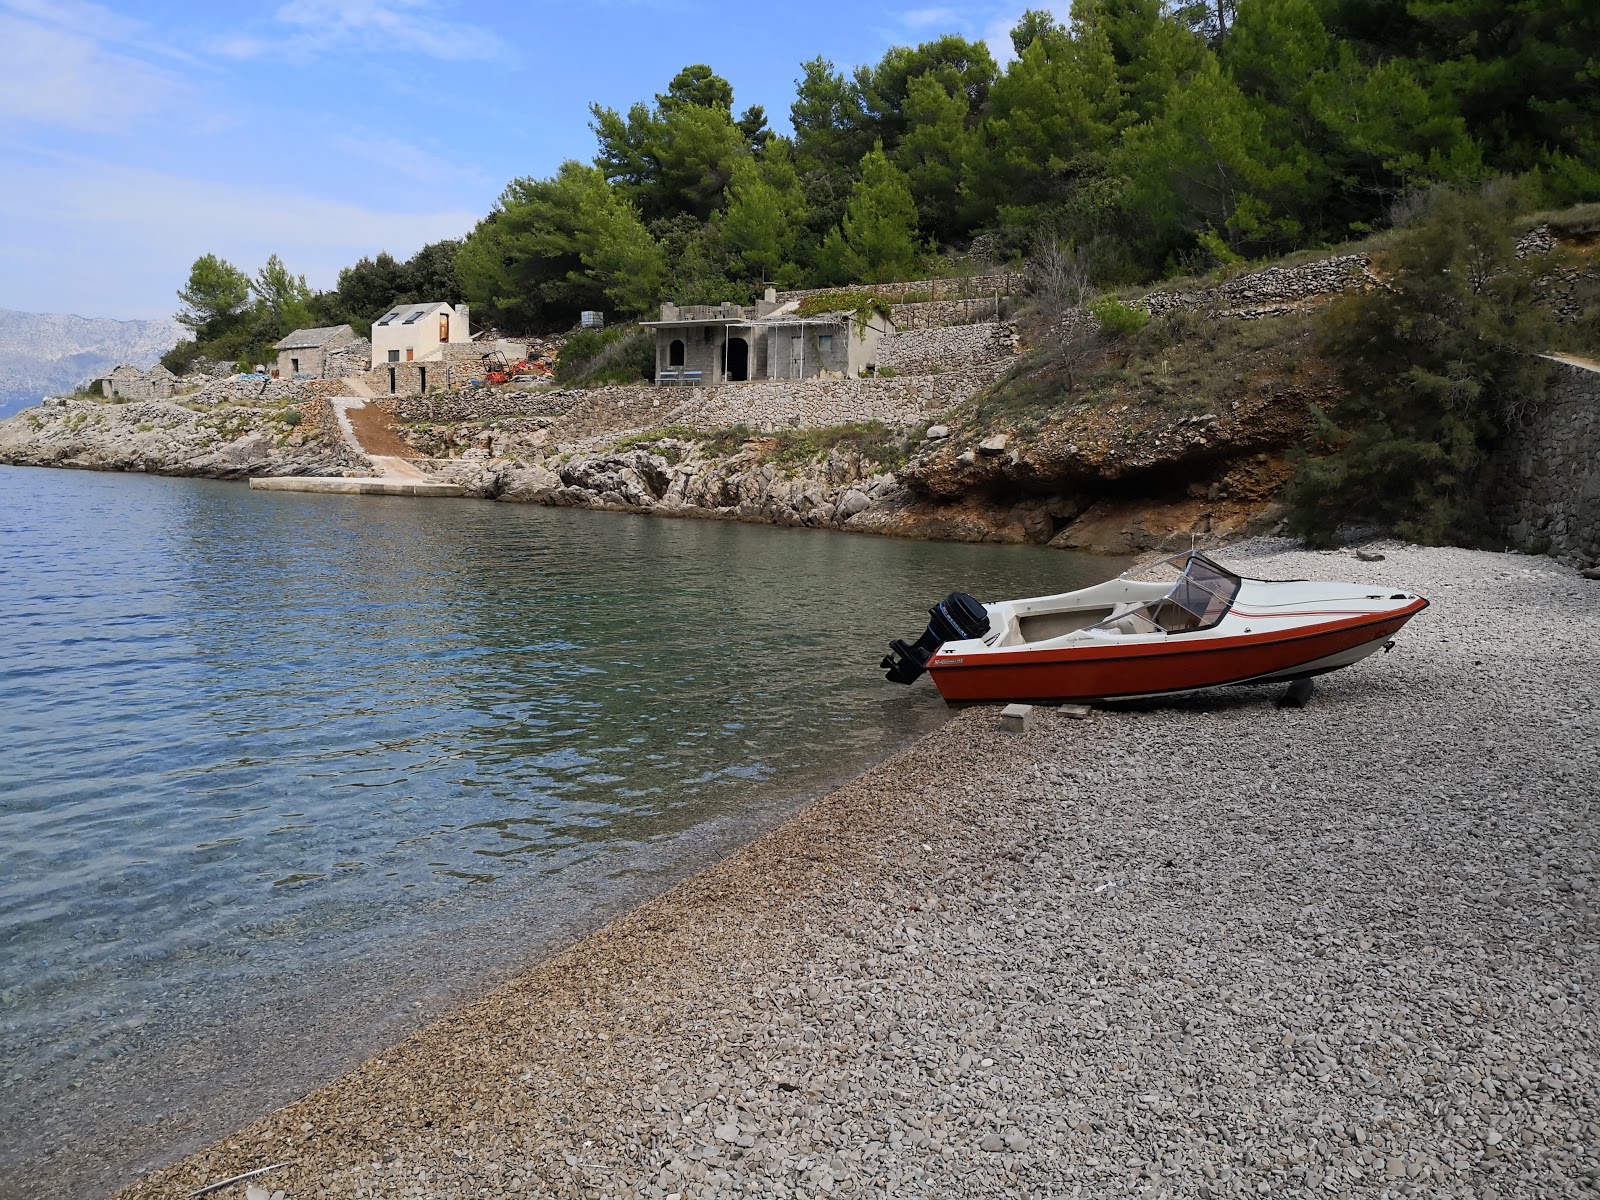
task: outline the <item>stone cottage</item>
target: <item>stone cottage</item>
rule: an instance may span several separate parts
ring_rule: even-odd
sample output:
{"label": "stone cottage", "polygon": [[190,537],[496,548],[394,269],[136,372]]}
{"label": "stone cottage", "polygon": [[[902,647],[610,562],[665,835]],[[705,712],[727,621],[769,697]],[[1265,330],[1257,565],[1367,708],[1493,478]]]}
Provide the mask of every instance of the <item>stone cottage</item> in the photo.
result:
{"label": "stone cottage", "polygon": [[803,317],[796,315],[797,301],[779,306],[771,289],[756,305],[687,306],[663,303],[660,320],[641,323],[655,330],[657,384],[714,384],[752,380],[816,378],[859,378],[874,361],[880,339],[895,328],[887,318],[877,313],[859,321],[854,313],[826,313]]}
{"label": "stone cottage", "polygon": [[439,303],[399,305],[382,316],[372,327],[372,363],[375,368],[385,364],[418,361],[436,361],[444,357],[443,346],[471,342],[467,305]]}
{"label": "stone cottage", "polygon": [[171,398],[177,379],[168,369],[158,363],[147,371],[130,365],[118,365],[105,376],[93,381],[91,385],[98,384],[103,395],[134,401]]}
{"label": "stone cottage", "polygon": [[336,326],[295,330],[273,345],[278,352],[277,369],[279,377],[284,379],[307,378],[315,379],[328,377],[325,371],[326,362],[333,353],[359,340],[353,328],[348,323]]}

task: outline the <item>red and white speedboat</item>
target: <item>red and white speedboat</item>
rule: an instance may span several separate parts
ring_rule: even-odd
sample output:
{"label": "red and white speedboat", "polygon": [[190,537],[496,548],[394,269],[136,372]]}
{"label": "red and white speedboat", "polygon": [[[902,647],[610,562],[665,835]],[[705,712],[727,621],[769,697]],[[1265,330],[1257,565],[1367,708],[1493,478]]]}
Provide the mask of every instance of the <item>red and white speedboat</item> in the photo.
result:
{"label": "red and white speedboat", "polygon": [[894,641],[883,665],[891,682],[910,683],[926,670],[949,702],[1017,701],[1076,702],[1179,694],[1223,686],[1305,679],[1350,665],[1390,645],[1395,634],[1430,602],[1420,596],[1381,586],[1301,580],[1267,581],[1241,577],[1198,551],[1167,560],[1168,578],[1154,580],[1124,576],[1077,592],[985,604],[955,592],[930,610],[930,627],[915,644]]}

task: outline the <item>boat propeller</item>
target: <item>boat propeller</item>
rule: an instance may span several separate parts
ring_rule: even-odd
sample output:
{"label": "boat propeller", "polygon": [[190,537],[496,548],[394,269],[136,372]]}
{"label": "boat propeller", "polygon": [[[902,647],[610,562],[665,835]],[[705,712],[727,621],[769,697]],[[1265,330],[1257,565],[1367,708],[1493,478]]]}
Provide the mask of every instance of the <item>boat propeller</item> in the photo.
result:
{"label": "boat propeller", "polygon": [[929,609],[930,620],[927,628],[914,643],[909,644],[899,638],[889,642],[890,654],[884,657],[880,664],[888,681],[908,685],[914,682],[926,669],[928,662],[945,642],[980,638],[990,630],[990,623],[984,605],[970,594],[953,592]]}

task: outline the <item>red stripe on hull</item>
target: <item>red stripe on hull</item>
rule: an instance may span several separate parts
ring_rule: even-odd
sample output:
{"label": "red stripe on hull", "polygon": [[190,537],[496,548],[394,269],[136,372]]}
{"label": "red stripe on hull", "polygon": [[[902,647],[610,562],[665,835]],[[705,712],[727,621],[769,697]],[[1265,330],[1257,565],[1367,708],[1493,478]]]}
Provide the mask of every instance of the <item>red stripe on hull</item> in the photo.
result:
{"label": "red stripe on hull", "polygon": [[1167,642],[1126,646],[1095,646],[963,655],[959,665],[941,665],[936,656],[928,671],[946,701],[1079,701],[1196,690],[1246,681],[1317,661],[1394,634],[1429,602],[1420,598],[1404,609],[1275,634],[1233,636],[1175,645]]}

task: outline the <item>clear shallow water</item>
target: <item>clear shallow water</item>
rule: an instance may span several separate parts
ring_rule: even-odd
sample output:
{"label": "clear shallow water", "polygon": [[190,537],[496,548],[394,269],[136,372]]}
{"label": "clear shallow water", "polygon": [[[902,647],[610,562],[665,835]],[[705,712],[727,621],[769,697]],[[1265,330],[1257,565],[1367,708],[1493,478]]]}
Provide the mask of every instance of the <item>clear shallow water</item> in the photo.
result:
{"label": "clear shallow water", "polygon": [[[874,669],[886,638],[919,632],[927,605],[955,585],[987,597],[1059,590],[1111,576],[1121,563],[1025,548],[934,545],[794,530],[464,502],[255,493],[233,484],[0,467],[0,1116],[13,1130],[0,1154],[0,1185],[41,1172],[39,1155],[92,1135],[134,1163],[176,1137],[218,1132],[198,1118],[225,1073],[266,1107],[418,1020],[416,1010],[518,965],[539,942],[584,928],[702,853],[719,828],[770,825],[800,796],[850,774],[939,722],[945,711],[931,687],[894,688]],[[226,1129],[249,1112],[213,1116]]]}

